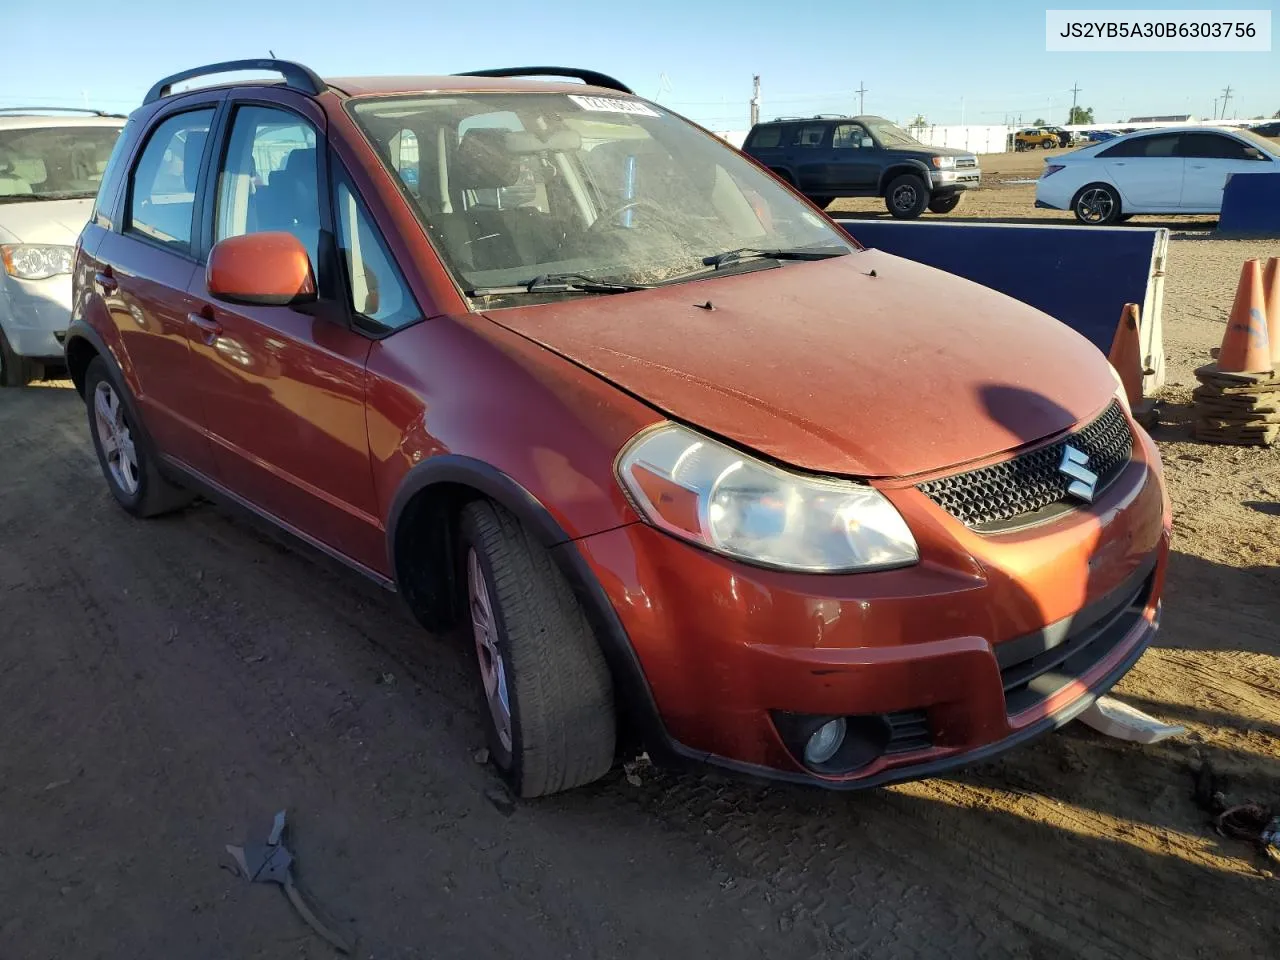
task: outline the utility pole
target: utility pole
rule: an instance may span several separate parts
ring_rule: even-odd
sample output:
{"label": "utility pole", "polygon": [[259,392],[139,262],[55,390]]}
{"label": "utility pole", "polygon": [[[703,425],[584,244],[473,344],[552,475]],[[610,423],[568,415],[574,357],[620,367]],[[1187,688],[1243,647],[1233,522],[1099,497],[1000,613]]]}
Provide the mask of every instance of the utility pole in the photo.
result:
{"label": "utility pole", "polygon": [[860,81],[860,87],[855,91],[859,96],[859,115],[863,115],[865,113],[864,106],[864,96],[867,91],[864,81]]}
{"label": "utility pole", "polygon": [[1216,121],[1218,113],[1218,105],[1219,99],[1214,97],[1214,105],[1212,118]]}
{"label": "utility pole", "polygon": [[750,121],[753,128],[759,121],[760,99],[760,75],[753,75],[753,94],[750,103]]}
{"label": "utility pole", "polygon": [[1075,82],[1071,91],[1073,94],[1073,98],[1072,107],[1068,123],[1075,123],[1076,117],[1077,104],[1078,94],[1081,90],[1078,86],[1078,82]]}
{"label": "utility pole", "polygon": [[1226,120],[1227,116],[1228,105],[1231,98],[1232,90],[1229,84],[1223,92],[1222,105],[1222,119]]}

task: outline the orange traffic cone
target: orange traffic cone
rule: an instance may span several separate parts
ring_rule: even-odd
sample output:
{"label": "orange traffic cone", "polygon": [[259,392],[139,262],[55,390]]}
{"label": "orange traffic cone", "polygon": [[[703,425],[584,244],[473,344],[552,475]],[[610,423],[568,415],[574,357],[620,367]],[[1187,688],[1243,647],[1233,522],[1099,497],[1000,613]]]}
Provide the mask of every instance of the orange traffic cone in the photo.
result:
{"label": "orange traffic cone", "polygon": [[1267,262],[1263,272],[1264,298],[1266,318],[1273,366],[1280,367],[1280,257],[1271,257]]}
{"label": "orange traffic cone", "polygon": [[1273,368],[1264,301],[1264,291],[1260,259],[1249,259],[1243,266],[1235,298],[1216,364],[1220,372],[1241,373],[1271,372]]}
{"label": "orange traffic cone", "polygon": [[1129,303],[1123,307],[1121,317],[1114,336],[1108,359],[1121,378],[1131,409],[1137,409],[1143,400],[1143,370],[1139,332],[1139,307],[1135,304]]}

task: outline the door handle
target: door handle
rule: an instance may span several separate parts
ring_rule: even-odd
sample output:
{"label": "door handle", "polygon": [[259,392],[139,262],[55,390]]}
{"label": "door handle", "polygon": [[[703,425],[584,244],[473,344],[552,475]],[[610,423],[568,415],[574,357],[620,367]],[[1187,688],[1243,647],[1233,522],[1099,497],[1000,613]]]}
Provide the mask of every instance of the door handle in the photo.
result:
{"label": "door handle", "polygon": [[223,333],[223,326],[212,316],[212,311],[206,307],[201,313],[187,313],[187,319],[200,333],[202,341],[207,345],[212,345]]}
{"label": "door handle", "polygon": [[118,288],[118,283],[112,275],[111,268],[108,266],[95,274],[95,283],[102,289],[103,293],[108,294],[114,293]]}

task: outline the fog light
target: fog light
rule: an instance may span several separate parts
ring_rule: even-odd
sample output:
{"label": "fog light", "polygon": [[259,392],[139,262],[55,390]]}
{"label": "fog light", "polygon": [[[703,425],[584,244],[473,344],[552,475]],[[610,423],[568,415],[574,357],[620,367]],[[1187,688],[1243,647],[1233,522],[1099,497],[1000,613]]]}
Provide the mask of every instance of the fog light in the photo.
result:
{"label": "fog light", "polygon": [[826,763],[837,753],[844,741],[846,734],[846,720],[841,717],[830,721],[819,727],[809,738],[804,750],[804,761],[810,766],[818,766]]}

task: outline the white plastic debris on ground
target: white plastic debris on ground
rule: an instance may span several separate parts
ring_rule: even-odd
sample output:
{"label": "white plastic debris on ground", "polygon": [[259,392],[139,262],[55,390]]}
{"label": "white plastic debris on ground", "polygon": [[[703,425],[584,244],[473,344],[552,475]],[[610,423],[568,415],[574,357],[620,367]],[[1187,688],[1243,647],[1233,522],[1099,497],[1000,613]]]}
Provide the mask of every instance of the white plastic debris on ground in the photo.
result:
{"label": "white plastic debris on ground", "polygon": [[1166,724],[1112,697],[1105,696],[1097,699],[1078,719],[1092,728],[1111,737],[1147,744],[1153,743],[1184,734],[1187,730],[1179,725]]}

